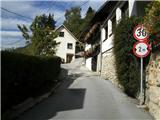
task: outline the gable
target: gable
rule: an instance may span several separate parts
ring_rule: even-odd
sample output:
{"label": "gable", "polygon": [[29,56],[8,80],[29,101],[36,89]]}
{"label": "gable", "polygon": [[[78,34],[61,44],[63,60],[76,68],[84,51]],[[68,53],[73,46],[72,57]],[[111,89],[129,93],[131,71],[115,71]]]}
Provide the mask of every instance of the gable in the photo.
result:
{"label": "gable", "polygon": [[[64,32],[64,37],[67,38],[65,37],[72,39],[74,41],[72,42],[77,42],[78,40],[67,28],[63,25],[61,25],[56,31],[60,32]],[[58,37],[60,37],[59,35]]]}

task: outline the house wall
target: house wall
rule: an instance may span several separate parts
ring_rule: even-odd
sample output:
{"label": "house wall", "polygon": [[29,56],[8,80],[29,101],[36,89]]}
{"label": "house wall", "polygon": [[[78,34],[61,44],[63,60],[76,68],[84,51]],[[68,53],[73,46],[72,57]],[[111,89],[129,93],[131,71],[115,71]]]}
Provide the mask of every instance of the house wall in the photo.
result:
{"label": "house wall", "polygon": [[129,7],[128,5],[129,9],[129,17],[132,16],[136,16],[137,15],[137,11],[136,0],[130,0],[128,1],[129,3]]}
{"label": "house wall", "polygon": [[[116,16],[116,23],[118,24],[122,18],[122,12],[121,8],[123,7],[124,3],[123,3],[118,6],[117,7],[113,13],[112,11],[112,15],[108,15],[110,16],[104,25],[105,26],[107,26],[108,32],[106,37],[106,32],[104,28],[102,28],[101,33],[101,38],[102,46],[101,44],[102,54],[102,61],[101,59],[101,55],[99,55],[98,60],[98,67],[97,71],[101,71],[102,78],[103,77],[107,79],[110,78],[110,80],[116,84],[119,82],[115,81],[118,79],[114,77],[116,76],[115,70],[115,66],[114,62],[115,60],[112,49],[113,47],[113,42],[114,34],[112,32],[112,26],[113,28],[112,21],[113,23],[112,19],[114,16],[115,14]],[[144,8],[142,7],[146,6],[147,3],[142,2],[138,2],[135,0],[128,0],[128,4],[129,16],[131,16],[138,15],[136,16],[144,15]],[[108,71],[112,71],[111,73]]]}
{"label": "house wall", "polygon": [[[87,68],[89,68],[87,69],[92,70],[92,58],[86,58],[86,65],[85,63],[86,67]],[[85,51],[86,51],[91,48],[91,44],[86,44]]]}
{"label": "house wall", "polygon": [[151,58],[146,70],[146,75],[147,73],[146,78],[147,83],[146,96],[146,103],[149,108],[150,113],[155,117],[155,119],[159,120],[160,118],[160,53],[158,50],[156,53],[152,53]]}
{"label": "house wall", "polygon": [[[76,41],[68,31],[64,28],[59,31],[64,32],[64,37],[58,37],[54,39],[58,42],[60,42],[60,43],[57,48],[56,55],[64,59],[66,63],[66,55],[69,54],[73,54],[74,55],[72,59],[73,61],[75,58],[75,51]],[[73,45],[73,49],[67,49],[67,43],[72,43]]]}

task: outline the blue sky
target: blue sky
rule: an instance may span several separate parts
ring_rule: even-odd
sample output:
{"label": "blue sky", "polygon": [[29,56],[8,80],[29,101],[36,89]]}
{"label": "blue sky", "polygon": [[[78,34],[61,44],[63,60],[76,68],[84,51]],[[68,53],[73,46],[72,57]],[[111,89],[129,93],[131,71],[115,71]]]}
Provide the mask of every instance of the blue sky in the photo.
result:
{"label": "blue sky", "polygon": [[[21,32],[18,30],[17,25],[18,24],[24,24],[29,27],[33,20],[27,18],[31,18],[34,19],[36,15],[40,15],[44,13],[47,14],[51,13],[54,14],[54,19],[57,21],[56,26],[58,26],[62,24],[65,19],[64,16],[66,9],[69,9],[74,6],[81,6],[81,16],[84,17],[87,10],[89,6],[96,10],[106,1],[104,0],[80,0],[73,0],[75,1],[67,0],[62,0],[42,1],[32,1],[28,0],[24,1],[21,0],[17,1],[9,0],[11,1],[3,0],[5,1],[1,1],[1,44],[1,49],[10,48],[20,47],[25,46],[25,41],[22,36]],[[4,11],[2,8],[4,8],[10,11],[17,13],[26,17],[28,17],[26,18]]]}

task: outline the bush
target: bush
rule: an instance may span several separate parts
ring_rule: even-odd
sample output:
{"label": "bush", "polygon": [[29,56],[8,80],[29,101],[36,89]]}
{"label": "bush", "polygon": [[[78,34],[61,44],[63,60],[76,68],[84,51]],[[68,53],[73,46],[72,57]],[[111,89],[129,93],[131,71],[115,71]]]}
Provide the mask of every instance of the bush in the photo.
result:
{"label": "bush", "polygon": [[61,59],[58,57],[46,57],[30,56],[18,53],[3,51],[1,52],[2,62],[2,113],[9,109],[13,106],[21,102],[22,102],[29,97],[34,97],[38,96],[47,90],[55,85],[57,81],[56,80],[58,75],[60,71],[60,65]]}
{"label": "bush", "polygon": [[152,46],[152,52],[159,50],[160,50],[160,1],[152,1],[145,10],[146,10],[146,16],[144,18],[144,24],[148,31],[149,31],[150,35],[150,39],[149,39]]}
{"label": "bush", "polygon": [[[140,87],[140,59],[136,57],[133,53],[133,45],[138,41],[134,39],[133,35],[133,31],[136,25],[144,23],[143,22],[143,18],[133,16],[133,17],[122,19],[118,25],[115,31],[115,34],[113,42],[114,46],[113,51],[114,52],[116,61],[115,60],[116,68],[116,75],[117,73],[119,83],[123,86],[124,90],[129,96],[136,97]],[[150,55],[148,57],[144,58],[144,70],[149,61]]]}
{"label": "bush", "polygon": [[133,45],[136,41],[133,37],[133,30],[136,25],[142,20],[141,18],[131,17],[130,18],[126,18],[121,20],[116,29],[115,32],[114,40],[113,41],[114,47],[113,51],[114,51],[116,62],[115,60],[116,68],[116,73],[120,84],[124,87],[124,91],[130,96],[135,97],[139,89],[140,71],[139,63],[139,59],[134,56],[132,51],[133,47]]}
{"label": "bush", "polygon": [[146,16],[144,18],[144,24],[147,28],[150,34],[154,34],[155,33],[160,32],[160,1],[153,1],[145,8]]}

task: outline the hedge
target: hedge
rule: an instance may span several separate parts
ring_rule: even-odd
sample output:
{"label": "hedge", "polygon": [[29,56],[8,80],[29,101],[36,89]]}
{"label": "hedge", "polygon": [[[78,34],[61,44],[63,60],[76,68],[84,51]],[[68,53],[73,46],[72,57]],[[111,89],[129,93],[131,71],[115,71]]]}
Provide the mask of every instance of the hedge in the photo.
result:
{"label": "hedge", "polygon": [[[133,16],[133,17],[122,19],[118,25],[115,31],[115,34],[113,42],[114,46],[113,51],[114,51],[116,62],[115,60],[116,68],[116,75],[117,73],[119,83],[123,86],[124,90],[129,96],[136,97],[139,90],[140,82],[140,59],[136,57],[135,56],[133,53],[133,45],[138,41],[134,39],[133,34],[133,30],[135,26],[142,23],[144,19],[136,17]],[[147,64],[149,60],[149,57],[148,57],[144,59],[144,64]]]}
{"label": "hedge", "polygon": [[12,52],[4,51],[1,52],[2,78],[1,80],[2,84],[2,113],[9,109],[13,106],[22,102],[29,97],[34,97],[38,96],[44,92],[48,90],[56,84],[58,75],[60,71],[60,67],[61,59],[58,57],[50,57],[30,56],[26,55]]}
{"label": "hedge", "polygon": [[[152,46],[152,48],[151,52],[157,51],[160,50],[160,1],[152,1],[145,9],[146,15],[143,17],[139,18],[134,16],[129,18],[122,19],[115,29],[115,33],[113,42],[114,46],[113,51],[114,51],[116,62],[115,60],[116,66],[116,71],[118,78],[119,83],[123,86],[125,92],[130,96],[135,97],[138,95],[140,83],[140,59],[134,56],[133,53],[133,44],[137,42],[138,41],[134,39],[133,34],[133,30],[135,26],[139,24],[143,24],[147,29],[149,33],[150,36],[148,40],[149,40],[149,44],[153,45]],[[144,58],[144,72],[146,67],[149,61],[150,57],[150,54],[148,57]],[[144,76],[145,78],[145,73]]]}

